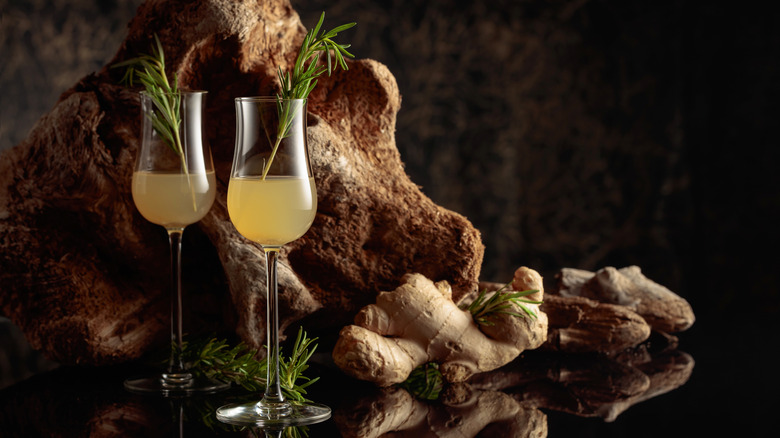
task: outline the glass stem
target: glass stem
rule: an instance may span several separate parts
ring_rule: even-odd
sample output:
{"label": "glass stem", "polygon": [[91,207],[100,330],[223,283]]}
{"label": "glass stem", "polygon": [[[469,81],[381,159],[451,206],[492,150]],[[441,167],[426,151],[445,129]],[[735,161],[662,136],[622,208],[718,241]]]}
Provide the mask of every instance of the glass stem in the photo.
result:
{"label": "glass stem", "polygon": [[181,241],[184,228],[167,228],[169,238],[171,258],[171,352],[168,369],[167,373],[163,373],[163,384],[166,386],[184,386],[191,382],[193,376],[186,371],[182,358],[183,342],[183,319],[181,277]]}
{"label": "glass stem", "polygon": [[285,428],[265,428],[264,430],[266,438],[282,438]]}
{"label": "glass stem", "polygon": [[277,262],[279,251],[279,247],[264,248],[267,264],[267,343],[268,347],[267,358],[267,382],[263,400],[259,403],[258,408],[264,415],[275,417],[287,415],[291,409],[289,403],[286,402],[281,390],[279,366],[279,337],[278,330],[279,326],[278,313]]}

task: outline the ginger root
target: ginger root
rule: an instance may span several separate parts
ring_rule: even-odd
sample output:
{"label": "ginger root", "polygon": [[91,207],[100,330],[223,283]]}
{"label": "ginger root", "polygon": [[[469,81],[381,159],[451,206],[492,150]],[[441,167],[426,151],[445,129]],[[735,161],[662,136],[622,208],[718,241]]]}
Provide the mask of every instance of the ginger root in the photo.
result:
{"label": "ginger root", "polygon": [[[548,320],[537,304],[525,304],[537,318],[497,314],[491,318],[492,326],[478,326],[469,312],[460,309],[452,300],[452,290],[446,282],[434,282],[419,274],[408,274],[403,277],[404,283],[395,290],[380,293],[375,304],[364,307],[355,317],[355,324],[342,328],[333,351],[333,362],[347,374],[358,379],[369,381],[384,387],[404,381],[417,366],[430,362],[438,363],[444,379],[450,382],[462,382],[474,374],[499,368],[513,360],[524,350],[538,348],[546,339]],[[512,285],[515,290],[539,289],[534,299],[540,300],[544,294],[540,276],[534,270],[524,269],[523,275],[516,275]],[[528,278],[532,284],[526,284],[522,278]]]}

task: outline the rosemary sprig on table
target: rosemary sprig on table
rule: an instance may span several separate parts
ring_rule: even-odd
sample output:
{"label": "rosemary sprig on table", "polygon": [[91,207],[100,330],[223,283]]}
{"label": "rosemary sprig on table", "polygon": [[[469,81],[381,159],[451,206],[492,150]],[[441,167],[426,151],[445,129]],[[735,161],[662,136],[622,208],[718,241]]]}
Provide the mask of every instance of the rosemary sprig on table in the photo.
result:
{"label": "rosemary sprig on table", "polygon": [[[278,72],[278,77],[281,84],[281,90],[277,97],[277,108],[279,115],[279,122],[276,139],[270,157],[264,166],[262,179],[265,179],[282,139],[288,136],[291,124],[299,107],[291,108],[291,104],[283,99],[306,99],[316,85],[319,77],[326,72],[329,77],[335,68],[334,62],[344,70],[349,68],[343,56],[354,57],[348,50],[350,44],[339,44],[332,40],[340,32],[357,25],[353,22],[339,26],[329,31],[320,30],[324,20],[324,15],[323,11],[315,28],[308,31],[303,41],[294,66],[292,72],[284,72],[280,66]],[[324,53],[326,58],[326,65],[319,65],[320,56]]]}
{"label": "rosemary sprig on table", "polygon": [[[226,340],[218,340],[212,337],[205,344],[187,347],[187,355],[192,361],[191,370],[206,377],[238,385],[250,391],[255,392],[265,388],[267,373],[267,359],[256,360],[255,356],[256,352],[244,343],[231,347]],[[308,401],[305,397],[307,387],[316,382],[319,378],[310,379],[302,374],[308,367],[308,361],[317,348],[316,339],[309,339],[303,330],[299,329],[293,348],[292,354],[287,358],[280,354],[280,385],[285,396],[292,401]]]}
{"label": "rosemary sprig on table", "polygon": [[461,309],[469,311],[477,323],[481,325],[491,326],[495,324],[489,319],[491,315],[498,314],[506,314],[518,317],[523,317],[524,315],[513,310],[515,305],[519,307],[524,313],[534,318],[538,316],[523,304],[541,304],[542,302],[521,298],[535,293],[539,290],[513,291],[504,291],[511,283],[511,281],[496,291],[490,298],[486,298],[487,294],[487,290],[483,289],[475,300],[469,305],[461,304]]}
{"label": "rosemary sprig on table", "polygon": [[287,359],[281,354],[279,358],[280,378],[280,384],[289,399],[301,402],[308,401],[302,396],[306,394],[305,388],[316,382],[319,378],[310,379],[302,374],[309,368],[308,361],[315,352],[317,345],[313,344],[316,339],[308,339],[305,333],[299,329],[293,348],[293,354]]}

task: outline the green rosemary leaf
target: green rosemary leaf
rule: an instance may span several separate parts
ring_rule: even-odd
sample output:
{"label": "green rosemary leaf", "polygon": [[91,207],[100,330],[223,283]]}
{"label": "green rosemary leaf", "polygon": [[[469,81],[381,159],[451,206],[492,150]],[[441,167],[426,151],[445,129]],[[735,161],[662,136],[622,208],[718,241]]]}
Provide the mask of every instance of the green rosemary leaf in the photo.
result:
{"label": "green rosemary leaf", "polygon": [[165,62],[164,57],[164,53],[161,42],[156,34],[154,34],[154,38],[156,43],[156,52],[153,48],[154,56],[155,58],[159,59],[159,63],[164,66]]}
{"label": "green rosemary leaf", "polygon": [[438,368],[438,364],[431,362],[419,366],[412,371],[407,379],[398,386],[407,390],[409,393],[418,398],[428,400],[437,400],[444,385],[442,375]]}
{"label": "green rosemary leaf", "polygon": [[[538,292],[538,290],[516,291],[504,291],[512,283],[510,282],[500,288],[492,295],[488,298],[486,289],[482,290],[474,301],[469,305],[461,304],[460,308],[463,310],[468,310],[479,325],[488,326],[493,326],[494,324],[490,319],[491,315],[504,314],[516,317],[523,317],[527,315],[533,318],[537,318],[536,314],[528,308],[525,304],[540,304],[543,302],[522,298]],[[517,306],[523,313],[512,310]]]}
{"label": "green rosemary leaf", "polygon": [[[230,347],[226,341],[212,338],[207,342],[185,347],[185,355],[192,364],[193,372],[215,379],[232,383],[249,391],[258,391],[265,387],[267,368],[267,359],[255,359],[256,352],[243,343]],[[316,339],[309,339],[304,331],[300,328],[290,358],[280,354],[280,382],[283,392],[287,398],[297,401],[308,401],[305,397],[307,387],[319,380],[319,378],[309,378],[303,374],[309,367],[308,362],[317,348]]]}
{"label": "green rosemary leaf", "polygon": [[322,12],[318,21],[318,22],[313,30],[307,34],[307,38],[310,34],[312,38],[313,37],[316,36],[319,32],[322,25],[324,21],[324,12]]}
{"label": "green rosemary leaf", "polygon": [[[323,38],[331,38],[335,37],[338,33],[351,28],[355,26],[357,24],[353,22],[349,23],[338,26],[327,33],[323,35]],[[324,15],[323,13],[323,17],[324,19]]]}
{"label": "green rosemary leaf", "polygon": [[325,48],[326,58],[327,71],[332,71],[332,61],[331,50],[328,43],[326,41],[324,44]]}

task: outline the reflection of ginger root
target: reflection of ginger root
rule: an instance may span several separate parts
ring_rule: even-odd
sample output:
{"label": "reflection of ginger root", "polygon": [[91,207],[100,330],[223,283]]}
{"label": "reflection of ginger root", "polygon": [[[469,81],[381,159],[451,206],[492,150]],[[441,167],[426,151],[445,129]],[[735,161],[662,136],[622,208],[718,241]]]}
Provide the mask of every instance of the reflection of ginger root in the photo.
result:
{"label": "reflection of ginger root", "polygon": [[[365,306],[355,318],[355,324],[342,329],[333,352],[333,360],[344,372],[356,378],[373,382],[380,386],[387,386],[404,381],[415,367],[428,362],[437,362],[444,378],[450,382],[462,382],[475,373],[496,369],[513,360],[524,350],[536,348],[546,340],[547,316],[539,310],[538,304],[525,304],[527,308],[536,314],[536,318],[497,314],[491,317],[492,326],[478,327],[469,312],[460,309],[452,300],[452,291],[446,282],[435,283],[419,274],[409,274],[404,277],[404,283],[394,291],[379,293],[376,304]],[[517,290],[538,289],[533,299],[540,299],[543,294],[540,275],[515,275],[513,288]],[[533,285],[522,284],[522,278],[533,280]]]}
{"label": "reflection of ginger root", "polygon": [[414,399],[409,393],[400,388],[383,388],[376,394],[351,403],[344,409],[335,409],[334,419],[343,437],[373,438],[382,437],[412,437],[416,438],[435,437],[451,437],[468,438],[478,436],[532,438],[546,438],[548,428],[545,414],[534,408],[526,407],[502,392],[474,390],[467,384],[458,384],[451,397],[446,393],[440,403],[428,403]]}

